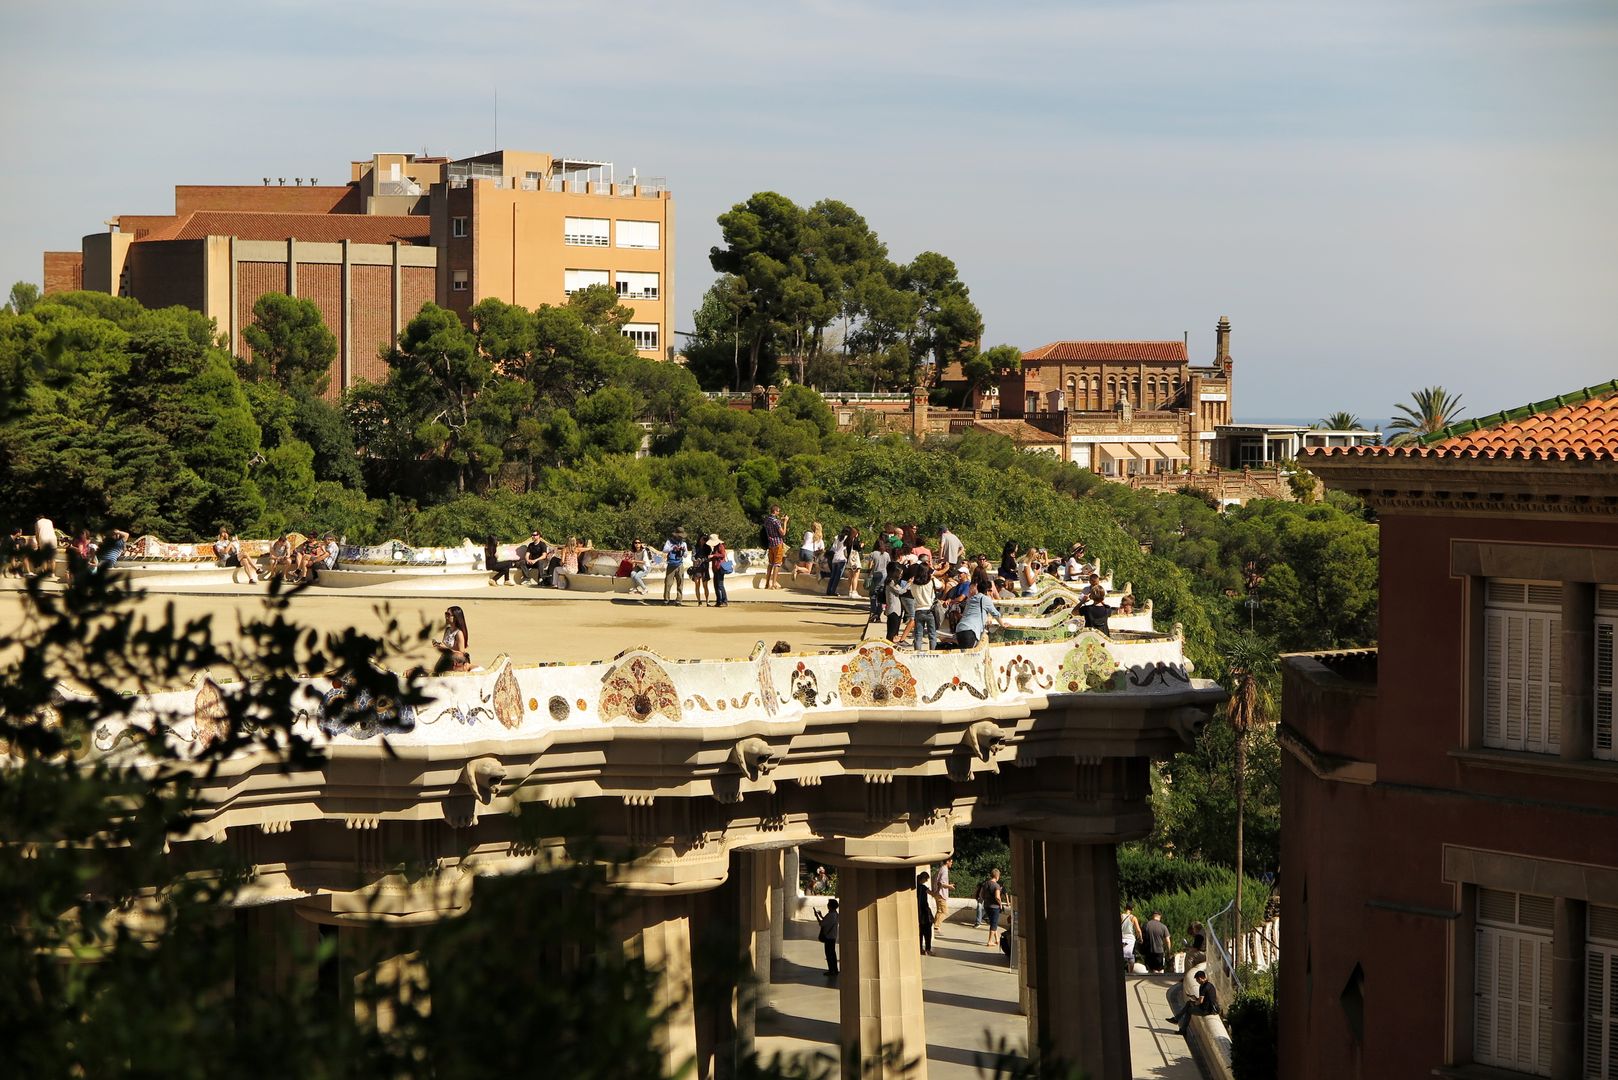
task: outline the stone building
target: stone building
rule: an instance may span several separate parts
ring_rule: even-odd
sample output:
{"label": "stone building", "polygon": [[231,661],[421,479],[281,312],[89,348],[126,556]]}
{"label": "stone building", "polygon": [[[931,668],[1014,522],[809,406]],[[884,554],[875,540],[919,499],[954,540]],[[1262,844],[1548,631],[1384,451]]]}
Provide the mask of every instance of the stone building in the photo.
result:
{"label": "stone building", "polygon": [[1618,630],[1618,381],[1456,427],[1411,446],[1331,448],[1307,453],[1301,459],[1326,485],[1364,498],[1379,515],[1381,556],[1379,649],[1288,658],[1281,722],[1284,916],[1279,990],[1281,1075],[1322,1079],[1547,1076],[1565,1079],[1618,1077],[1618,750],[1614,741],[1614,637]]}
{"label": "stone building", "polygon": [[1233,365],[1229,350],[1230,320],[1221,316],[1216,329],[1215,355],[1210,366],[1192,366],[1185,341],[1058,341],[1024,353],[1021,369],[1000,379],[998,420],[1019,420],[1059,438],[1063,459],[1111,477],[1207,470],[1219,461],[1214,446],[1219,426],[1231,422]]}
{"label": "stone building", "polygon": [[333,392],[386,373],[379,355],[424,302],[435,302],[466,317],[473,305],[489,296],[528,307],[563,303],[577,288],[609,285],[635,314],[623,330],[645,357],[663,357],[668,346],[673,280],[673,203],[663,181],[617,177],[612,163],[566,159],[538,153],[501,151],[462,159],[384,153],[351,164],[351,180],[340,186],[265,177],[262,185],[176,186],[173,214],[112,216],[107,231],[85,236],[79,251],[44,253],[45,292],[85,289],[130,296],[151,307],[184,304],[210,316],[238,354],[248,351],[242,335],[258,296],[279,291],[313,300],[340,344],[332,375]]}

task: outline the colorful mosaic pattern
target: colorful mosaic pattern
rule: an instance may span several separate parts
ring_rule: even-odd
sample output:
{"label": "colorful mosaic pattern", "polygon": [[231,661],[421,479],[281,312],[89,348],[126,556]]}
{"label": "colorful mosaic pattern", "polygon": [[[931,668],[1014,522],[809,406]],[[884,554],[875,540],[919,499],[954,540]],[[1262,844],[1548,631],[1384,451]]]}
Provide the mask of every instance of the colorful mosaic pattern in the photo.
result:
{"label": "colorful mosaic pattern", "polygon": [[869,644],[861,647],[850,662],[842,667],[838,690],[844,706],[885,706],[914,705],[917,700],[916,682],[910,670],[898,659],[894,647],[886,644]]}
{"label": "colorful mosaic pattern", "polygon": [[1118,669],[1100,635],[1092,630],[1080,635],[1073,646],[1065,655],[1055,680],[1058,689],[1070,692],[1095,692],[1115,689]]}
{"label": "colorful mosaic pattern", "polygon": [[415,729],[417,719],[413,707],[385,698],[373,700],[369,690],[354,687],[352,675],[339,677],[321,699],[319,722],[322,731],[329,736],[345,734],[358,739],[370,738],[383,733],[406,733]]}
{"label": "colorful mosaic pattern", "polygon": [[609,669],[602,679],[602,692],[598,710],[601,721],[610,723],[624,718],[637,723],[646,723],[656,715],[677,722],[683,718],[680,699],[672,680],[662,664],[649,655],[637,654],[629,656]]}
{"label": "colorful mosaic pattern", "polygon": [[507,661],[493,687],[493,711],[502,726],[508,729],[515,729],[521,725],[523,715],[522,696],[511,663]]}

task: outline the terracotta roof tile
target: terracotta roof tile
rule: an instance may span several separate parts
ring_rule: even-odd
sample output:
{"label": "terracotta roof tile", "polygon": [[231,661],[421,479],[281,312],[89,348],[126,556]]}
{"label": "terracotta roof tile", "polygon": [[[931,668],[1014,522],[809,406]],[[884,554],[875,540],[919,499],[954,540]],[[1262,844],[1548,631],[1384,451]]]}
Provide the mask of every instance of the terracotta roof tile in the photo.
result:
{"label": "terracotta roof tile", "polygon": [[1155,361],[1188,362],[1186,344],[1182,341],[1090,341],[1068,340],[1054,342],[1023,353],[1023,362],[1040,361]]}
{"label": "terracotta roof tile", "polygon": [[1312,457],[1473,458],[1532,460],[1618,460],[1618,379],[1552,401],[1455,425],[1419,443],[1396,446],[1373,446],[1318,448],[1307,452]]}
{"label": "terracotta roof tile", "polygon": [[394,216],[351,214],[284,213],[240,211],[197,211],[180,219],[171,226],[153,231],[136,242],[197,239],[213,236],[232,236],[245,240],[284,240],[288,238],[312,242],[339,242],[345,239],[358,243],[387,244],[396,240],[416,244],[427,243],[430,233],[430,219],[425,216]]}
{"label": "terracotta roof tile", "polygon": [[971,426],[976,429],[1008,437],[1016,443],[1061,444],[1061,437],[1034,426],[1022,420],[976,420]]}

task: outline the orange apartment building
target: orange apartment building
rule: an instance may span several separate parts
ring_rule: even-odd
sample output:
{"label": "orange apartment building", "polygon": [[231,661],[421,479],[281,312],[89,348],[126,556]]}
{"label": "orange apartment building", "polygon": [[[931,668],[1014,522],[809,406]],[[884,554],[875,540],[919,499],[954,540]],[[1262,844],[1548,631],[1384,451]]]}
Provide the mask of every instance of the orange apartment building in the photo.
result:
{"label": "orange apartment building", "polygon": [[424,302],[435,302],[467,317],[472,305],[489,296],[528,307],[563,303],[574,290],[598,283],[612,287],[634,314],[624,330],[645,357],[663,357],[670,342],[668,312],[672,310],[673,204],[664,182],[617,177],[611,162],[564,160],[545,154],[502,151],[464,159],[385,153],[352,164],[350,181],[341,186],[265,177],[260,185],[176,186],[173,214],[114,216],[105,231],[84,237],[79,251],[44,253],[45,292],[80,288],[134,297],[147,306],[185,305],[210,316],[238,354],[248,351],[243,335],[256,300],[269,291],[313,299],[340,343],[331,381],[334,394],[362,379],[378,380],[387,372],[381,355]]}

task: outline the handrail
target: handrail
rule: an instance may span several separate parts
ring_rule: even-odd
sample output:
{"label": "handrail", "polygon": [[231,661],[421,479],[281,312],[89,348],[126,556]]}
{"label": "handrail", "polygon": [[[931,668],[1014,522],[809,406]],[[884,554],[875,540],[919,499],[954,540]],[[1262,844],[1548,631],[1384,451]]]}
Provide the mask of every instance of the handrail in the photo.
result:
{"label": "handrail", "polygon": [[[1236,902],[1234,896],[1225,907],[1206,919],[1205,926],[1208,938],[1219,958],[1218,967],[1210,966],[1209,977],[1215,981],[1216,987],[1221,993],[1221,999],[1228,1004],[1243,988],[1236,970],[1236,966],[1217,930],[1218,920],[1232,913]],[[1233,925],[1240,923],[1239,912],[1233,918]],[[1242,932],[1237,928],[1236,934]]]}

